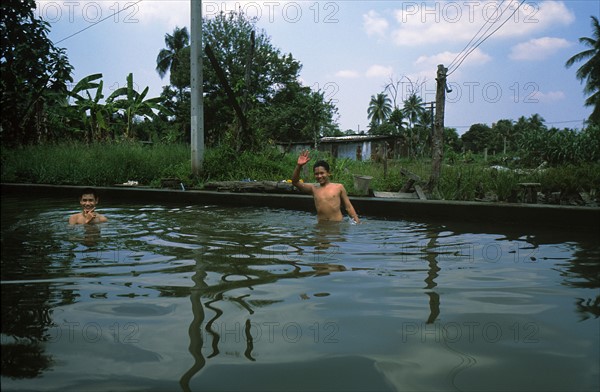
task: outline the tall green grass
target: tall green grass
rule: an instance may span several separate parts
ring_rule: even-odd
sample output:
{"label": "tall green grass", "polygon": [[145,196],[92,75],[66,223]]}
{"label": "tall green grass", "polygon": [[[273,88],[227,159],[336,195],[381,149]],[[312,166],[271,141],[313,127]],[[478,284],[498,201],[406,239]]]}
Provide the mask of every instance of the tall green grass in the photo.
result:
{"label": "tall green grass", "polygon": [[134,180],[148,185],[155,180],[182,172],[184,164],[189,167],[189,149],[184,145],[144,145],[137,143],[122,143],[98,144],[66,143],[62,144],[29,146],[16,149],[2,149],[2,182],[108,186]]}
{"label": "tall green grass", "polygon": [[[132,180],[146,186],[159,187],[163,178],[177,178],[189,187],[201,188],[206,181],[242,180],[246,179],[279,181],[290,179],[296,163],[297,154],[284,154],[273,148],[268,148],[261,152],[237,152],[227,147],[210,148],[206,150],[202,173],[198,178],[191,176],[190,147],[185,144],[162,144],[144,145],[139,143],[120,142],[101,144],[68,143],[23,147],[15,149],[2,148],[1,161],[2,182],[108,186]],[[492,192],[501,201],[510,201],[520,182],[540,182],[544,192],[574,192],[600,190],[600,163],[583,163],[579,165],[566,165],[537,170],[499,170],[491,169],[488,163],[479,158],[464,160],[455,157],[444,164],[437,190],[432,196],[437,199],[454,200],[474,200]],[[421,177],[424,182],[428,181],[431,169],[430,159],[412,160],[388,160],[386,172],[382,162],[362,162],[344,158],[336,158],[322,152],[312,151],[310,163],[306,166],[301,175],[304,181],[313,183],[312,164],[321,158],[327,160],[331,167],[333,181],[343,183],[350,194],[354,194],[354,175],[372,176],[371,189],[378,191],[398,192],[408,179],[401,174],[401,169],[405,169]]]}

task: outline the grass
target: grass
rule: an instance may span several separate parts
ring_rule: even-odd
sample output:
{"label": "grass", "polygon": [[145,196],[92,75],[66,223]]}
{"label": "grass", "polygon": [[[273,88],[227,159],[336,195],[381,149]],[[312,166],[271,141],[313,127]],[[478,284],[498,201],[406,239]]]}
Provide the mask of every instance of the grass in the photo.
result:
{"label": "grass", "polygon": [[[280,181],[290,178],[297,158],[296,154],[284,154],[272,148],[259,153],[247,152],[238,153],[226,147],[206,149],[202,175],[197,178],[191,175],[190,146],[183,144],[162,144],[146,145],[130,142],[103,144],[68,143],[22,147],[15,149],[2,148],[2,182],[103,186],[110,186],[133,180],[150,187],[160,187],[161,178],[178,178],[189,188],[200,188],[208,181],[242,180],[246,179]],[[490,169],[490,162],[486,162],[480,157],[470,155],[465,160],[453,154],[443,166],[437,190],[432,196],[437,199],[452,200],[475,200],[492,192],[500,201],[510,201],[520,182],[541,182],[543,192],[586,192],[600,194],[600,163],[591,163],[550,167],[543,170],[524,170],[512,166],[510,170]],[[387,171],[381,162],[362,162],[344,158],[335,158],[315,150],[311,154],[312,162],[323,158],[330,163],[333,181],[343,183],[350,194],[354,194],[354,175],[372,176],[371,189],[378,191],[398,192],[407,180],[399,171],[403,168],[421,177],[425,182],[429,179],[431,167],[430,159],[411,160],[405,159],[387,161]],[[306,182],[314,182],[310,163],[301,174]]]}

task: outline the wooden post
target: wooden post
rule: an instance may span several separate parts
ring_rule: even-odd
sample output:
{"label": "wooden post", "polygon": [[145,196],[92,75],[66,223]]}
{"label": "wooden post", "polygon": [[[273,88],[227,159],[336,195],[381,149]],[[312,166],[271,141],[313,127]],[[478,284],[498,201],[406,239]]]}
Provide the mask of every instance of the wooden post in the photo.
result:
{"label": "wooden post", "polygon": [[388,151],[388,142],[386,141],[384,141],[383,146],[383,163],[384,175],[383,173],[384,178],[387,178],[388,163],[387,159]]}
{"label": "wooden post", "polygon": [[432,141],[432,169],[430,178],[426,188],[431,192],[437,187],[441,171],[441,167],[443,156],[443,144],[445,101],[446,85],[446,75],[447,69],[443,65],[439,63],[437,71],[436,108],[434,127],[434,131]]}

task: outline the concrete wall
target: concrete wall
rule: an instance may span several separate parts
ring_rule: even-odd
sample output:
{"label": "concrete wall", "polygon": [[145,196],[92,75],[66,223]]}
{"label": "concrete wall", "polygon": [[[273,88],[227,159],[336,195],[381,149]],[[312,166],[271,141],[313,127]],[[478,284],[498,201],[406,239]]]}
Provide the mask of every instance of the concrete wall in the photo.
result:
{"label": "concrete wall", "polygon": [[[468,222],[484,227],[493,228],[502,225],[522,229],[525,233],[530,228],[556,229],[562,232],[585,232],[600,239],[600,208],[521,204],[441,201],[427,201],[412,199],[388,199],[368,197],[352,197],[351,201],[360,216],[381,217],[387,219],[403,219],[433,222],[444,225],[455,225]],[[314,204],[311,196],[300,194],[277,194],[239,193],[204,191],[155,189],[140,187],[96,187],[102,198],[104,205],[125,202],[138,202],[208,204],[240,206],[256,206],[310,211],[314,211]],[[62,186],[27,184],[2,184],[1,189],[2,195],[20,195],[46,197],[73,197],[75,203],[78,199],[81,186]]]}

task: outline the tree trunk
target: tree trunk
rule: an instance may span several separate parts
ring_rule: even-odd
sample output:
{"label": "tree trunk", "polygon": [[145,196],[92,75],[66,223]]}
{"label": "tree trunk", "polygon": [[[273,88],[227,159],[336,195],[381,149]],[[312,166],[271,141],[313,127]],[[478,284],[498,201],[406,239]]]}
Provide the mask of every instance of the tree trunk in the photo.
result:
{"label": "tree trunk", "polygon": [[441,64],[439,64],[437,72],[436,109],[434,125],[434,130],[432,144],[432,169],[427,188],[430,193],[436,189],[439,179],[441,171],[441,167],[443,156],[443,144],[444,122],[445,101],[446,83],[446,75],[447,69]]}

